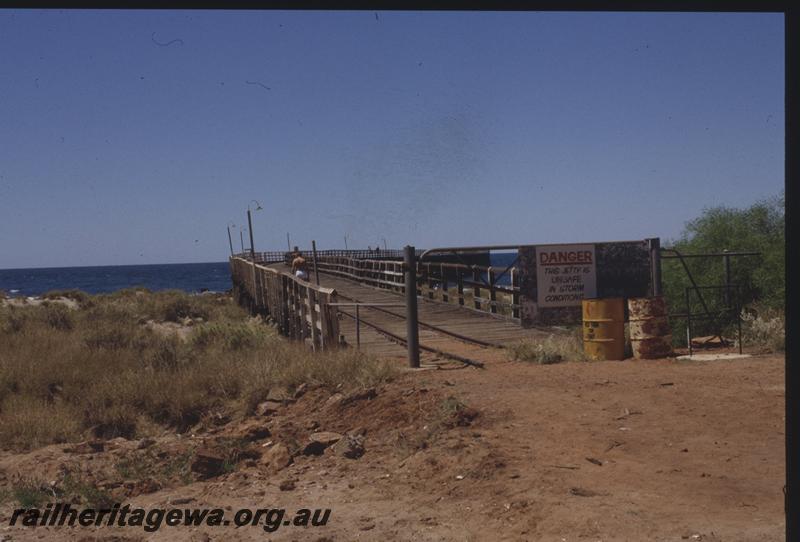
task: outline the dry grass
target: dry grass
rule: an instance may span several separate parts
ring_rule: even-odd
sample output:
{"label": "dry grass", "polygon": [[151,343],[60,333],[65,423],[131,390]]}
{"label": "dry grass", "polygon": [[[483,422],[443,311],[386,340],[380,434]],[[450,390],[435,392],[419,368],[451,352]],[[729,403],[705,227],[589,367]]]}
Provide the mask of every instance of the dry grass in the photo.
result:
{"label": "dry grass", "polygon": [[[72,441],[94,436],[104,438],[145,436],[164,429],[185,431],[213,409],[226,409],[244,416],[274,387],[294,387],[305,381],[350,387],[374,384],[392,377],[393,369],[385,363],[349,350],[320,355],[280,338],[270,327],[253,321],[226,296],[191,296],[177,292],[150,293],[142,290],[125,290],[111,295],[87,296],[76,311],[55,303],[33,306],[0,308],[0,443],[15,449],[28,449],[52,443]],[[145,325],[147,321],[179,321],[192,326],[188,341],[156,333]]]}
{"label": "dry grass", "polygon": [[71,299],[77,302],[81,305],[88,303],[91,298],[91,296],[85,292],[75,289],[69,290],[51,290],[40,296],[43,299],[53,299],[64,298]]}
{"label": "dry grass", "polygon": [[783,312],[773,309],[763,309],[760,311],[742,311],[741,315],[742,321],[742,341],[744,345],[765,347],[773,352],[781,352],[785,351],[785,316]]}
{"label": "dry grass", "polygon": [[527,339],[511,345],[508,350],[511,358],[518,361],[525,361],[543,364],[550,364],[565,361],[584,361],[588,359],[584,351],[580,327],[577,332],[561,335],[550,335],[541,340],[533,340]]}

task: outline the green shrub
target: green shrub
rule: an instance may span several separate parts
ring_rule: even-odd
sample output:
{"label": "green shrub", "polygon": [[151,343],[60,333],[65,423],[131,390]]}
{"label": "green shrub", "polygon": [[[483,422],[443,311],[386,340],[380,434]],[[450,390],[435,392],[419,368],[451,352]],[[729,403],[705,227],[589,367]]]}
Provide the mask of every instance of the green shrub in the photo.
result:
{"label": "green shrub", "polygon": [[[771,309],[783,310],[785,300],[785,209],[784,194],[766,200],[760,201],[744,209],[721,207],[706,208],[699,217],[687,223],[679,239],[665,242],[663,246],[677,249],[683,254],[702,253],[719,253],[726,250],[761,252],[760,256],[730,257],[731,284],[740,286],[738,297],[731,305],[745,306],[755,303]],[[716,322],[708,319],[692,321],[694,336],[710,335],[735,329],[737,314],[727,309],[722,290],[702,289],[702,293],[706,306],[716,317]],[[671,313],[686,313],[686,288],[692,285],[679,259],[662,259],[662,285]],[[685,262],[698,286],[712,286],[725,284],[724,260],[719,258],[687,258]],[[676,318],[671,320],[673,345],[684,344],[686,319]],[[690,290],[689,309],[693,314],[705,312],[696,292]]]}
{"label": "green shrub", "polygon": [[13,486],[12,493],[14,498],[21,508],[41,508],[47,502],[53,498],[53,495],[46,490],[44,485],[30,480],[25,480]]}
{"label": "green shrub", "polygon": [[[741,285],[741,304],[745,305],[758,301],[771,308],[780,308],[784,307],[785,289],[785,210],[784,196],[780,196],[756,203],[745,209],[718,207],[704,209],[701,216],[687,223],[679,239],[664,243],[665,247],[675,248],[684,253],[718,253],[727,250],[760,252],[762,256],[731,257],[731,283]],[[662,267],[662,280],[665,293],[673,306],[677,308],[685,305],[685,289],[690,283],[679,260],[663,260]],[[722,259],[691,258],[685,261],[699,286],[724,285],[724,267]]]}

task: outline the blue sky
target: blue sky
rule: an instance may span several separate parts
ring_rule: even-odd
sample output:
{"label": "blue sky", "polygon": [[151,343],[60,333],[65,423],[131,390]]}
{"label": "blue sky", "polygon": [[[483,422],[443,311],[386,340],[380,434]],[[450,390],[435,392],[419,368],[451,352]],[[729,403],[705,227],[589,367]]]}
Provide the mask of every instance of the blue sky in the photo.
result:
{"label": "blue sky", "polygon": [[350,248],[387,243],[392,247],[599,241],[678,236],[684,224],[710,205],[742,206],[779,193],[784,185],[784,34],[781,14],[668,13],[338,12],[0,10],[0,268],[222,261],[228,256],[226,223],[245,224],[247,203],[256,198],[265,208],[253,215],[256,250],[285,249],[287,231],[301,247],[342,248],[346,234]]}

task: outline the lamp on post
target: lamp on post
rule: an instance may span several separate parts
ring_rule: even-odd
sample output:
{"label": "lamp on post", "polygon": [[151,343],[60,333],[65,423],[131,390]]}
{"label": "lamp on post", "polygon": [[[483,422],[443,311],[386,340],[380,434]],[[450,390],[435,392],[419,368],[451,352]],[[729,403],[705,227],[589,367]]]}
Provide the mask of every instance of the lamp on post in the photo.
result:
{"label": "lamp on post", "polygon": [[[250,203],[248,205],[247,214],[248,220],[248,224],[250,240],[250,249],[252,261],[255,263],[255,255],[253,238],[253,234],[251,214]],[[257,211],[264,209],[257,200],[251,200],[251,203],[255,203],[256,206],[254,210]]]}

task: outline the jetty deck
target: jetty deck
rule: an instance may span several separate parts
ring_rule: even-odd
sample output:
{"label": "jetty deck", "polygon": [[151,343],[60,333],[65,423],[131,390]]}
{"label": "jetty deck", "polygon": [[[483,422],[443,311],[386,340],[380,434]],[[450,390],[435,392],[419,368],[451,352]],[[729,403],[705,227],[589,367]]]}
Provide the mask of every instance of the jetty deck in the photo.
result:
{"label": "jetty deck", "polygon": [[[502,348],[524,339],[541,338],[557,330],[525,329],[516,321],[452,303],[446,303],[418,297],[419,338],[422,349],[430,354],[432,349],[447,353],[458,351],[467,357],[479,355],[481,348]],[[322,272],[320,276],[320,286],[335,289],[339,303],[363,303],[385,305],[376,307],[360,306],[360,348],[375,355],[397,357],[406,356],[406,349],[402,341],[406,338],[405,296],[397,292],[368,285]],[[343,315],[339,320],[339,332],[350,346],[356,346],[356,309],[352,306],[340,305],[337,310]],[[290,273],[290,267],[284,264],[270,264],[269,266],[283,273]]]}

